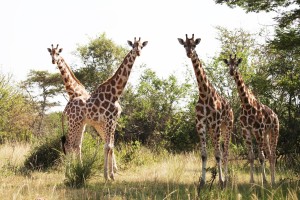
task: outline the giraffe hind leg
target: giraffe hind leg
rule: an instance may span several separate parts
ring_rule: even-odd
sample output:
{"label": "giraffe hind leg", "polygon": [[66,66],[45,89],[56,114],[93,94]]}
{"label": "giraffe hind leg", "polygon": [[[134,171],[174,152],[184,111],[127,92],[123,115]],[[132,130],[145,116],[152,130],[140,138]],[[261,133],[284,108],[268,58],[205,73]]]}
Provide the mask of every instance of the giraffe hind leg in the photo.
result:
{"label": "giraffe hind leg", "polygon": [[220,134],[221,134],[220,130],[220,126],[217,125],[214,130],[214,134],[212,138],[213,140],[213,144],[215,153],[215,157],[217,162],[219,175],[219,182],[222,188],[224,187],[224,183],[225,183],[223,179],[222,164],[222,153],[220,147]]}
{"label": "giraffe hind leg", "polygon": [[275,185],[275,177],[276,171],[275,167],[276,161],[276,150],[278,139],[279,133],[278,129],[274,129],[276,130],[273,130],[269,137],[270,141],[270,148],[271,154],[269,158],[270,165],[271,177],[271,184],[274,185]]}

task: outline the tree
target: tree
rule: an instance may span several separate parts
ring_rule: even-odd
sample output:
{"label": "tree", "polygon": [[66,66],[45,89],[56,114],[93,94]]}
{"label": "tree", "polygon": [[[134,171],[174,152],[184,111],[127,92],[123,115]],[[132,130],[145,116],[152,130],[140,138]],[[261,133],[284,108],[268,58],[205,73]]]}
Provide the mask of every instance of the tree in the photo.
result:
{"label": "tree", "polygon": [[276,101],[276,109],[279,115],[281,126],[279,145],[279,150],[281,155],[289,159],[289,163],[293,166],[298,165],[295,162],[300,153],[300,138],[299,134],[300,130],[300,58],[300,46],[295,44],[290,46],[288,45],[292,43],[299,37],[296,30],[290,30],[288,33],[281,29],[277,29],[274,39],[267,44],[268,52],[270,59],[266,66],[266,68],[271,78],[275,80],[274,89],[274,98]]}
{"label": "tree", "polygon": [[90,39],[89,43],[85,45],[80,45],[77,49],[76,55],[81,58],[82,62],[83,62],[84,66],[74,71],[75,76],[84,84],[87,90],[91,92],[100,84],[110,77],[114,72],[122,61],[126,54],[127,49],[119,45],[115,44],[112,40],[107,38],[105,32],[98,37],[94,39]]}
{"label": "tree", "polygon": [[[289,48],[295,48],[299,47],[300,41],[300,20],[299,22],[300,14],[300,1],[298,0],[254,0],[214,0],[218,4],[225,4],[232,8],[233,7],[238,6],[244,9],[248,12],[260,12],[264,11],[268,12],[272,11],[277,13],[278,16],[274,18],[278,23],[276,26],[276,32],[277,36],[274,37],[276,43],[278,44],[277,47],[282,48],[280,47]],[[276,40],[278,34],[281,34],[281,40]],[[270,39],[271,42],[274,39]]]}
{"label": "tree", "polygon": [[19,88],[12,86],[11,76],[7,76],[0,74],[0,110],[1,114],[0,121],[0,143],[7,141],[15,141],[30,140],[32,133],[32,126],[36,113],[34,107],[28,101],[26,97]]}
{"label": "tree", "polygon": [[52,102],[48,99],[55,97],[60,93],[64,93],[64,89],[60,75],[60,74],[56,73],[52,74],[47,71],[39,71],[31,70],[29,74],[28,75],[26,80],[22,82],[22,88],[25,89],[31,98],[31,101],[35,103],[34,104],[38,106],[39,113],[37,121],[37,133],[38,135],[42,135],[43,133],[42,129],[42,125],[45,114],[48,109],[59,105],[59,102]]}
{"label": "tree", "polygon": [[[191,150],[195,146],[191,145],[189,149],[182,146],[192,143],[195,144],[197,140],[193,139],[198,137],[195,131],[195,112],[190,113],[186,99],[190,99],[191,85],[187,80],[185,83],[179,83],[176,77],[172,75],[165,79],[160,79],[155,72],[147,68],[141,76],[136,88],[129,86],[124,94],[121,101],[123,109],[120,121],[119,132],[124,140],[138,140],[154,149],[160,147],[166,147],[170,150]],[[186,139],[186,141],[178,139],[180,138]],[[184,128],[189,127],[189,129]]]}
{"label": "tree", "polygon": [[216,0],[214,1],[218,4],[225,4],[232,8],[236,6],[238,6],[244,9],[248,12],[259,12],[263,11],[270,12],[272,11],[278,13],[279,16],[275,18],[279,24],[279,27],[283,27],[281,28],[287,27],[293,24],[299,26],[300,11],[299,7],[300,3],[300,1],[292,0],[267,0],[269,1],[263,0]]}

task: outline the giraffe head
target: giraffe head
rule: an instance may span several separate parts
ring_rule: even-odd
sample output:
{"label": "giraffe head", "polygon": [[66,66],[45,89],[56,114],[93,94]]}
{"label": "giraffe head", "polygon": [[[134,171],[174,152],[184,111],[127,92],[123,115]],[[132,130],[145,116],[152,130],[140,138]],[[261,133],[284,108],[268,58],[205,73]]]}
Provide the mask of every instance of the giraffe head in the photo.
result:
{"label": "giraffe head", "polygon": [[184,41],[183,39],[179,38],[178,39],[179,43],[184,46],[184,47],[186,51],[187,56],[190,58],[192,57],[195,51],[196,45],[198,45],[202,39],[198,38],[194,40],[194,34],[192,34],[192,38],[188,38],[187,33],[186,35],[186,40]]}
{"label": "giraffe head", "polygon": [[59,55],[62,51],[63,50],[62,48],[58,48],[58,43],[55,49],[53,46],[53,43],[51,46],[51,50],[50,48],[47,48],[52,58],[52,64],[56,64],[58,60],[59,56]]}
{"label": "giraffe head", "polygon": [[128,40],[128,44],[134,49],[132,49],[133,53],[137,55],[138,56],[140,56],[142,48],[146,46],[148,42],[149,41],[141,42],[141,38],[139,36],[139,40],[136,40],[136,36],[134,39],[134,42],[132,42]]}
{"label": "giraffe head", "polygon": [[223,59],[224,63],[228,66],[230,71],[230,75],[233,76],[238,68],[239,64],[242,62],[242,58],[237,59],[236,54],[235,54],[233,58],[231,54],[230,55],[229,60],[225,59]]}

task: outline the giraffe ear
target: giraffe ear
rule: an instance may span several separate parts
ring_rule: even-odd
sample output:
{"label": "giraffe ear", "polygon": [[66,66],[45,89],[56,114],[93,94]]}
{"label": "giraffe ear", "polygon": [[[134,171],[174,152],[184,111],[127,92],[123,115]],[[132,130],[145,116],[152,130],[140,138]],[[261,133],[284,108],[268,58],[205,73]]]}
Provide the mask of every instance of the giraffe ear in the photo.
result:
{"label": "giraffe ear", "polygon": [[132,47],[133,47],[133,43],[132,42],[128,40],[127,43]]}
{"label": "giraffe ear", "polygon": [[229,63],[227,59],[223,59],[223,61],[227,66]]}
{"label": "giraffe ear", "polygon": [[239,58],[237,64],[240,64],[242,62],[242,58]]}
{"label": "giraffe ear", "polygon": [[201,39],[199,38],[198,37],[195,41],[195,45],[198,45],[200,43]]}
{"label": "giraffe ear", "polygon": [[51,53],[51,49],[49,48],[47,48],[48,52]]}
{"label": "giraffe ear", "polygon": [[179,43],[182,45],[184,45],[184,40],[180,38],[178,38]]}
{"label": "giraffe ear", "polygon": [[144,47],[148,44],[148,41],[144,41],[142,44],[143,48]]}
{"label": "giraffe ear", "polygon": [[60,48],[59,51],[59,53],[61,53],[63,49],[64,48]]}

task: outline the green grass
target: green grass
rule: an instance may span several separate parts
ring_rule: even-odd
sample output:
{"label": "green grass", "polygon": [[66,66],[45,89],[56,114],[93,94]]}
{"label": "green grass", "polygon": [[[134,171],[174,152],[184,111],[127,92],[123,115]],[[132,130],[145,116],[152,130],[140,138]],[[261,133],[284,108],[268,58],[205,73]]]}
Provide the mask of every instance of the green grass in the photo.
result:
{"label": "green grass", "polygon": [[[0,146],[1,171],[0,172],[0,195],[1,199],[36,199],[40,198],[49,200],[62,199],[150,199],[215,199],[230,199],[235,200],[240,199],[253,200],[257,199],[262,200],[276,199],[293,200],[300,199],[300,184],[299,177],[295,177],[292,171],[283,168],[277,169],[276,186],[272,187],[266,185],[263,189],[260,185],[259,167],[257,166],[254,185],[249,184],[249,168],[245,161],[232,161],[229,163],[230,169],[230,181],[226,189],[221,190],[216,179],[213,183],[211,188],[208,186],[212,176],[208,173],[207,184],[198,194],[197,190],[198,182],[201,171],[201,162],[199,153],[175,154],[171,154],[165,153],[158,155],[142,147],[133,153],[129,153],[134,155],[130,157],[130,161],[122,159],[128,157],[123,147],[116,153],[118,158],[120,171],[116,174],[116,180],[105,182],[103,175],[102,163],[103,159],[99,159],[98,167],[94,167],[95,174],[87,180],[85,187],[79,188],[73,188],[65,185],[65,166],[55,170],[41,171],[36,171],[30,174],[24,175],[15,170],[21,168],[26,155],[30,150],[29,146],[19,144],[14,146],[10,145],[4,145]],[[209,160],[208,167],[215,167],[215,160]],[[102,147],[96,156],[102,157]],[[268,178],[270,178],[269,172],[267,169]]]}

